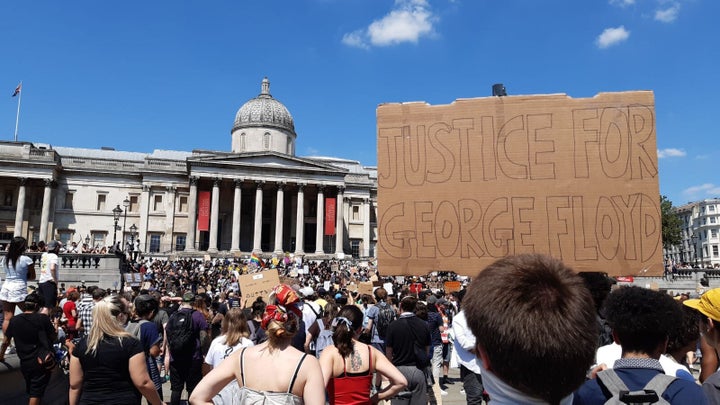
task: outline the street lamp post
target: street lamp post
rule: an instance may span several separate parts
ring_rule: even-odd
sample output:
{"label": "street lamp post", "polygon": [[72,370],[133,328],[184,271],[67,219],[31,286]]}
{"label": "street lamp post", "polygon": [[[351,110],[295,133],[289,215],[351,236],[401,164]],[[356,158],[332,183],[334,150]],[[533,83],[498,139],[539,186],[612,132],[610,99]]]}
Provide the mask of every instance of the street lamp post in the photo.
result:
{"label": "street lamp post", "polygon": [[693,250],[694,256],[695,266],[697,269],[698,264],[697,257],[697,242],[698,238],[697,235],[692,235],[691,239],[693,243]]}
{"label": "street lamp post", "polygon": [[131,254],[131,258],[134,262],[136,257],[137,252],[135,252],[134,245],[134,244],[137,228],[133,223],[130,228],[131,244],[130,250]]}
{"label": "street lamp post", "polygon": [[123,201],[122,203],[124,208],[124,217],[122,235],[123,243],[122,241],[123,248],[123,252],[125,249],[124,250],[125,242],[125,230],[127,218],[127,212],[130,205],[130,201],[128,197],[126,197]]}
{"label": "street lamp post", "polygon": [[115,249],[117,240],[116,239],[116,233],[117,231],[119,218],[122,211],[119,204],[112,210],[114,223],[113,244],[113,250]]}

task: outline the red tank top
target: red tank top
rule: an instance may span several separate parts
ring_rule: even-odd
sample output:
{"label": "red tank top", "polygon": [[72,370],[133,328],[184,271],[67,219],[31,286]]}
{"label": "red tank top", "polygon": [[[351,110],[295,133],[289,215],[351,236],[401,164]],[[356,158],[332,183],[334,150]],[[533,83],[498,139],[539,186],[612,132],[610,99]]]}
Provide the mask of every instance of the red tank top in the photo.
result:
{"label": "red tank top", "polygon": [[329,400],[331,405],[364,405],[370,403],[370,391],[372,383],[373,374],[372,353],[371,348],[368,346],[369,360],[369,367],[367,371],[361,373],[348,375],[346,368],[345,358],[343,358],[343,372],[340,376],[331,378],[328,387]]}

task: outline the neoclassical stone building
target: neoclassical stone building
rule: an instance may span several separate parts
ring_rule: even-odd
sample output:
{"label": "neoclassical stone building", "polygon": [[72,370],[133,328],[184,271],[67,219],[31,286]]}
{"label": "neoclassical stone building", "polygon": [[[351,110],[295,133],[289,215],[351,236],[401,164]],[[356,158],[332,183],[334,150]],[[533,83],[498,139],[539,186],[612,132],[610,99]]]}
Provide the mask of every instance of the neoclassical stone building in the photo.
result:
{"label": "neoclassical stone building", "polygon": [[[239,108],[231,132],[231,151],[194,150],[190,152],[157,149],[150,154],[114,150],[110,148],[94,149],[71,148],[26,142],[0,142],[0,243],[7,243],[13,235],[22,235],[33,241],[57,238],[65,243],[89,241],[93,246],[110,246],[114,241],[139,239],[142,252],[159,253],[187,252],[236,253],[262,252],[266,254],[288,252],[310,256],[374,256],[376,234],[377,170],[354,161],[327,157],[299,157],[295,155],[296,137],[293,119],[287,108],[270,94],[269,80],[262,80],[261,93]],[[116,229],[112,210],[122,209]]]}

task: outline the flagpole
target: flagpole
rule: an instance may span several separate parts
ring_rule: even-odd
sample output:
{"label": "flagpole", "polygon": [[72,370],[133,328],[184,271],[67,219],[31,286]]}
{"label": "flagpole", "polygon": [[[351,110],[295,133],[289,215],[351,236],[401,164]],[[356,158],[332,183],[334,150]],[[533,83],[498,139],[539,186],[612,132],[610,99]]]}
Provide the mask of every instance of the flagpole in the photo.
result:
{"label": "flagpole", "polygon": [[14,137],[14,141],[17,142],[18,140],[18,129],[19,117],[21,100],[23,91],[22,88],[22,80],[20,83],[20,90],[18,100],[17,112],[16,117],[16,121]]}

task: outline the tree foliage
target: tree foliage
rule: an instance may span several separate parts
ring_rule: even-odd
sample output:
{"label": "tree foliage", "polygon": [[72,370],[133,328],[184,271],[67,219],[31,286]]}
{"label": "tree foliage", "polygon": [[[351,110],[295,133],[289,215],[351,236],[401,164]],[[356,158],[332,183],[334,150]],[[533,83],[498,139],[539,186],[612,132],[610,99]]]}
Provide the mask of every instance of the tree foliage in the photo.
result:
{"label": "tree foliage", "polygon": [[667,249],[674,245],[679,245],[682,241],[682,221],[676,213],[672,203],[666,196],[662,195],[660,197],[662,228],[662,239],[663,247]]}

